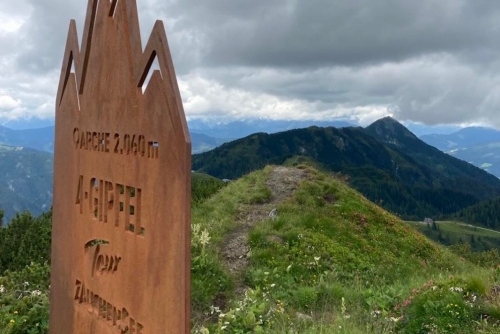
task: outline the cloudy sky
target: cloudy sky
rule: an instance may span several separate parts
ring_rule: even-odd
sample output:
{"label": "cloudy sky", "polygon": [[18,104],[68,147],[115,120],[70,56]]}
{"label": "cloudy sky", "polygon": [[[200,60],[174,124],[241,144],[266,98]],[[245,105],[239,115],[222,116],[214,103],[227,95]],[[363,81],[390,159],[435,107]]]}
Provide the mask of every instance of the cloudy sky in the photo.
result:
{"label": "cloudy sky", "polygon": [[[496,0],[171,0],[137,0],[141,30],[144,40],[149,35],[155,19],[162,19],[165,24],[187,118],[244,119],[252,118],[329,120],[343,118],[366,124],[389,114],[401,121],[410,121],[428,124],[480,124],[500,128],[500,3]],[[0,123],[14,119],[35,118],[53,119],[54,103],[69,20],[77,19],[80,39],[88,0],[2,0],[0,4]]]}

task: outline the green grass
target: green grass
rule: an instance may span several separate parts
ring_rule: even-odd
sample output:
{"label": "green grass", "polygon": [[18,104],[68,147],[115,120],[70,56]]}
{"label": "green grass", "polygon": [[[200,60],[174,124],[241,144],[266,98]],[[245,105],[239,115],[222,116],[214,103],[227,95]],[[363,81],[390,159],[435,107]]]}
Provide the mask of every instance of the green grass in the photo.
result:
{"label": "green grass", "polygon": [[193,172],[191,174],[191,184],[192,202],[196,203],[206,199],[215,193],[220,189],[226,185],[223,181],[219,179],[203,173]]}
{"label": "green grass", "polygon": [[[256,203],[262,203],[269,199],[270,190],[266,188],[265,181],[272,168],[268,167],[233,182],[206,201],[193,208],[193,222],[210,233],[210,243],[203,247],[193,244],[193,254],[205,257],[218,272],[214,277],[205,277],[208,267],[193,273],[194,290],[207,286],[222,287],[211,292],[204,290],[202,302],[194,301],[193,332],[212,333],[467,333],[494,333],[500,313],[500,303],[491,291],[500,279],[499,270],[486,265],[483,258],[477,259],[465,250],[458,256],[451,251],[433,242],[393,215],[376,206],[335,177],[306,167],[310,176],[295,192],[293,196],[278,206],[278,217],[260,222],[250,230],[249,239],[251,250],[250,263],[244,274],[245,295],[237,293],[236,281],[221,264],[219,250],[227,235],[236,227],[235,222]],[[486,258],[489,265],[500,257],[492,253]],[[480,319],[483,314],[489,315],[488,324]]]}
{"label": "green grass", "polygon": [[410,225],[431,239],[446,246],[455,245],[461,243],[468,243],[474,251],[482,251],[494,249],[500,249],[500,232],[476,226],[466,224],[461,222],[449,221],[437,221],[435,225],[418,222],[406,222]]}
{"label": "green grass", "polygon": [[[268,200],[271,192],[265,186],[264,182],[270,169],[244,176],[236,182],[231,182],[214,194],[206,196],[205,200],[193,202],[192,209],[192,302],[193,326],[213,318],[209,313],[212,306],[224,308],[230,298],[234,297],[234,281],[222,264],[222,260],[219,255],[219,250],[227,233],[234,228],[239,215],[243,214],[250,205]],[[202,240],[203,232],[209,239],[205,244]]]}

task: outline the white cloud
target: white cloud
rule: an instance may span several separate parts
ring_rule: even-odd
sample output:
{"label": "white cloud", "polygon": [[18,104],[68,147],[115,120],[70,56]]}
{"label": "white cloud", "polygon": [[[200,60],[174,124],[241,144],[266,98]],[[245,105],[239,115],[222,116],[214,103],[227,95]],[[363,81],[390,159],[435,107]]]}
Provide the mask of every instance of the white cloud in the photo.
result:
{"label": "white cloud", "polygon": [[23,18],[10,17],[4,14],[0,13],[0,34],[4,34],[13,33],[17,31],[18,31],[25,21]]}
{"label": "white cloud", "polygon": [[8,95],[5,95],[0,93],[0,110],[9,110],[18,108],[21,104],[21,101],[15,99]]}
{"label": "white cloud", "polygon": [[319,101],[310,101],[306,99],[298,99],[291,96],[280,96],[250,89],[231,88],[225,87],[218,82],[207,79],[197,74],[192,74],[180,78],[179,83],[181,93],[186,114],[189,118],[224,117],[233,119],[244,118],[284,119],[307,120],[329,120],[337,118],[348,118],[356,120],[365,125],[385,116],[393,115],[391,105],[371,105],[351,106],[341,103],[330,104]]}
{"label": "white cloud", "polygon": [[280,98],[270,94],[248,91],[242,89],[225,87],[218,82],[195,75],[188,75],[188,76],[180,78],[179,83],[184,106],[187,115],[193,118],[207,116],[225,116],[233,118],[240,118],[257,117],[273,119],[278,119],[289,118],[291,115],[300,118],[303,111],[313,108],[313,104],[297,99],[290,99]]}

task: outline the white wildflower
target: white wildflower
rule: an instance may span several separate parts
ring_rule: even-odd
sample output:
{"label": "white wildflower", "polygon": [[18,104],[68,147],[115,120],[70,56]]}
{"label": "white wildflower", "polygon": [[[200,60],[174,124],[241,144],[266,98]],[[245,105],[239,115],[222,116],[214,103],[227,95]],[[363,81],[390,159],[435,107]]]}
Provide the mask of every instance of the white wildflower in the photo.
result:
{"label": "white wildflower", "polygon": [[28,283],[27,281],[23,283],[24,288],[25,287],[28,287],[29,285],[29,281]]}
{"label": "white wildflower", "polygon": [[209,233],[206,229],[201,232],[200,240],[200,244],[204,245],[203,246],[207,245],[210,239]]}
{"label": "white wildflower", "polygon": [[210,334],[209,330],[205,327],[201,327],[199,330],[199,333],[202,334]]}
{"label": "white wildflower", "polygon": [[321,257],[319,255],[318,257],[314,257],[314,259],[317,263],[319,261]]}
{"label": "white wildflower", "polygon": [[5,291],[5,287],[2,285],[0,285],[0,293],[4,293]]}
{"label": "white wildflower", "polygon": [[31,293],[32,296],[41,296],[42,292],[39,290],[33,290]]}
{"label": "white wildflower", "polygon": [[219,313],[221,312],[219,307],[211,305],[210,308],[210,314]]}
{"label": "white wildflower", "polygon": [[200,224],[193,224],[192,227],[192,231],[193,235],[196,235],[194,236],[198,235],[199,232],[201,228]]}

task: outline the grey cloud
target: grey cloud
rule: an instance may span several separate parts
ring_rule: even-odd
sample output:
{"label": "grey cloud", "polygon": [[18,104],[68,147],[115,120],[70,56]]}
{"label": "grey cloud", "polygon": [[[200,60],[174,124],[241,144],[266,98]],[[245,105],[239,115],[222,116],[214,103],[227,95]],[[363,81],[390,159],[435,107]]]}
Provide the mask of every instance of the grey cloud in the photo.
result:
{"label": "grey cloud", "polygon": [[80,7],[75,1],[53,0],[28,0],[31,8],[31,14],[28,19],[19,32],[19,36],[17,65],[19,70],[34,73],[38,73],[42,74],[59,67],[63,55],[69,22],[69,18],[64,13],[74,13]]}
{"label": "grey cloud", "polygon": [[[355,67],[340,66],[315,69],[253,68],[219,68],[207,69],[201,74],[245,91],[266,92],[285,99],[297,98],[318,106],[319,110],[335,109],[340,106],[353,108],[372,105],[385,106],[400,120],[412,120],[430,124],[453,123],[470,123],[480,119],[488,119],[491,126],[500,126],[500,121],[494,111],[500,109],[500,94],[496,94],[500,87],[497,67],[489,76],[466,63],[461,62],[460,58],[444,54],[409,59],[405,62],[377,64]],[[316,110],[311,110],[312,117]]]}
{"label": "grey cloud", "polygon": [[220,0],[202,1],[187,0],[177,3],[176,11],[181,15],[176,29],[186,30],[204,40],[206,47],[206,57],[201,61],[210,66],[244,65],[261,66],[313,66],[350,65],[389,61],[398,61],[428,53],[445,52],[457,52],[474,50],[495,39],[500,16],[494,5],[479,4],[475,1],[437,0],[407,1],[394,0],[380,1],[367,0],[267,1]]}
{"label": "grey cloud", "polygon": [[[223,116],[260,115],[258,109],[252,114],[252,105],[272,111],[266,103],[288,106],[296,111],[288,116],[304,118],[306,112],[313,118],[336,116],[341,108],[350,117],[360,110],[369,114],[371,108],[391,112],[400,120],[412,120],[430,124],[472,122],[480,120],[499,127],[500,89],[500,7],[497,0],[312,0],[137,0],[143,40],[147,39],[155,19],[164,20],[177,74],[187,87],[193,110],[186,109],[188,115],[216,114]],[[2,46],[0,53],[0,91],[4,90],[23,103],[23,107],[35,113],[53,103],[70,18],[77,19],[78,32],[81,38],[87,0],[20,0],[12,6],[0,5],[0,12],[15,15],[29,15],[29,19],[15,36],[0,35]]]}

